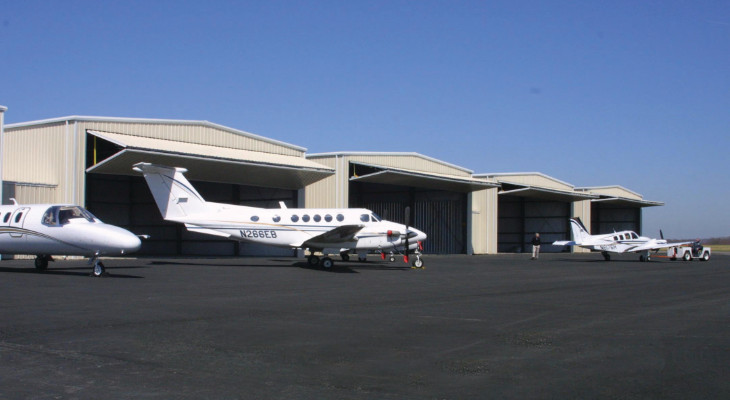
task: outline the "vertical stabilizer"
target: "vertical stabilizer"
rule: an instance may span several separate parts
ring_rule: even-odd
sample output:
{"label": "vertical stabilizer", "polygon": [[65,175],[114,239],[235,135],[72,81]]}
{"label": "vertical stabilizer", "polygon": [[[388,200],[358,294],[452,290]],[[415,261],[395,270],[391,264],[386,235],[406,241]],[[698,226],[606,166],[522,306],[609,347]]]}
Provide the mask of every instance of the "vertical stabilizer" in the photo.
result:
{"label": "vertical stabilizer", "polygon": [[206,210],[205,201],[185,177],[184,174],[187,170],[183,168],[176,168],[146,163],[138,163],[134,165],[134,170],[142,173],[151,191],[157,205],[164,219],[176,219],[204,212]]}
{"label": "vertical stabilizer", "polygon": [[584,242],[591,236],[584,225],[580,219],[576,217],[570,219],[572,233],[573,235],[573,241],[578,245]]}

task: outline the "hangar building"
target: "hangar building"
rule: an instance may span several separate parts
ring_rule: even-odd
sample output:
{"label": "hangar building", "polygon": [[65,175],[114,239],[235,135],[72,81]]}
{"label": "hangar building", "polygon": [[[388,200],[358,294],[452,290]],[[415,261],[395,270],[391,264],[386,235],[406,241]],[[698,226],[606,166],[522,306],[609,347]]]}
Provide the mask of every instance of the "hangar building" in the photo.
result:
{"label": "hangar building", "polygon": [[23,203],[42,203],[65,202],[83,205],[105,222],[124,227],[137,234],[148,234],[152,237],[144,242],[140,254],[189,255],[292,255],[293,251],[236,242],[186,231],[182,225],[164,222],[142,177],[131,170],[131,165],[142,161],[188,168],[187,176],[205,199],[218,202],[278,208],[279,200],[294,208],[303,204],[300,193],[307,185],[334,174],[333,169],[306,159],[304,148],[204,121],[189,121],[71,116],[62,118],[7,125],[3,137],[3,203],[13,196]]}
{"label": "hangar building", "polygon": [[[366,207],[390,220],[405,222],[405,210],[409,206],[411,223],[428,234],[424,252],[434,254],[487,254],[528,251],[527,245],[535,231],[540,232],[545,243],[570,237],[568,217],[580,216],[593,233],[627,228],[641,232],[641,208],[664,204],[644,200],[640,194],[619,186],[575,188],[570,184],[537,172],[525,173],[475,174],[469,169],[416,153],[372,152],[347,152],[307,154],[305,148],[205,121],[92,117],[74,116],[6,125],[2,125],[5,108],[0,105],[2,200],[6,205],[12,197],[23,203],[72,203],[84,206],[104,221],[152,238],[144,242],[140,255],[292,255],[294,251],[242,243],[188,232],[180,225],[163,221],[142,176],[132,171],[131,166],[141,161],[188,168],[187,176],[206,199],[217,202],[276,208],[282,201],[289,207]],[[545,247],[544,251],[562,251],[566,249]]]}

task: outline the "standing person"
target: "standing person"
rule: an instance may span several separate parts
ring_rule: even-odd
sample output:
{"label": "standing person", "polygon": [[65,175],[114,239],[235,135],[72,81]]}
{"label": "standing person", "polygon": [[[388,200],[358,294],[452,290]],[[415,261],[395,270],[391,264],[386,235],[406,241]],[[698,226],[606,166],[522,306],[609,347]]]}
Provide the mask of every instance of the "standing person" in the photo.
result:
{"label": "standing person", "polygon": [[538,258],[539,256],[540,248],[541,244],[540,235],[539,233],[536,233],[531,242],[532,244],[532,258],[530,259],[534,260]]}

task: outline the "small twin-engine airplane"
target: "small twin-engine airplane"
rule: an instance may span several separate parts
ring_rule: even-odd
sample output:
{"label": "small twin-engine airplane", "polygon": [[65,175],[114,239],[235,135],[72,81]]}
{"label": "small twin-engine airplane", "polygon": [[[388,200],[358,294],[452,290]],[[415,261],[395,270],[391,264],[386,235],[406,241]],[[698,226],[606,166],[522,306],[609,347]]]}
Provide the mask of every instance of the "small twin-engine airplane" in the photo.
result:
{"label": "small twin-engine airplane", "polygon": [[[281,203],[280,209],[269,209],[209,202],[205,201],[184,176],[186,169],[143,163],[134,164],[134,170],[143,174],[164,220],[183,223],[189,231],[224,237],[228,239],[296,249],[309,249],[308,263],[313,266],[318,265],[326,269],[333,268],[334,262],[328,254],[339,254],[344,261],[348,261],[350,252],[357,253],[360,260],[364,261],[369,251],[379,251],[384,259],[386,252],[403,252],[405,263],[409,262],[408,253],[416,255],[412,266],[419,268],[424,266],[421,257],[421,244],[428,236],[424,233],[406,225],[383,220],[368,209],[317,209],[287,208]],[[322,259],[316,256],[314,252],[320,252],[324,255]]]}
{"label": "small twin-engine airplane", "polygon": [[44,204],[24,205],[16,204],[0,206],[0,254],[36,254],[35,268],[40,271],[47,270],[49,260],[53,261],[52,255],[69,255],[90,257],[89,264],[93,266],[93,276],[102,276],[105,271],[103,263],[99,260],[99,256],[120,256],[137,251],[141,245],[140,238],[127,230],[116,226],[103,223],[88,211],[80,206],[61,204]]}
{"label": "small twin-engine airplane", "polygon": [[691,242],[668,243],[665,239],[657,239],[639,236],[634,231],[623,231],[606,234],[590,235],[580,219],[578,218],[570,218],[573,241],[555,241],[552,245],[561,246],[578,246],[596,251],[600,251],[606,261],[610,260],[610,253],[642,253],[640,256],[640,261],[650,261],[650,254],[651,250],[655,250],[683,245]]}

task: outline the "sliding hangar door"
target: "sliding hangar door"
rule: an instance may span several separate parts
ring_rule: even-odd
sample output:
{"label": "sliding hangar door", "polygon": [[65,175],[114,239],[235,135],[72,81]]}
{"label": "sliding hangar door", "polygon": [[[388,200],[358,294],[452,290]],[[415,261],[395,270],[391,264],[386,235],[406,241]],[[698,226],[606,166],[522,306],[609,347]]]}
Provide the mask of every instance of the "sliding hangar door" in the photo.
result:
{"label": "sliding hangar door", "polygon": [[[134,127],[117,128],[118,132],[106,132],[99,129],[86,130],[86,159],[87,165],[85,199],[87,208],[103,221],[124,227],[137,234],[149,235],[150,239],[144,240],[139,255],[196,255],[229,256],[245,255],[290,256],[295,254],[294,250],[234,241],[221,237],[189,232],[180,224],[164,221],[147,185],[141,174],[132,171],[132,167],[137,161],[186,168],[186,176],[205,200],[213,202],[271,208],[278,208],[281,201],[288,207],[300,207],[299,193],[307,184],[333,174],[330,169],[297,156],[268,153],[130,135],[118,131],[135,132]],[[219,129],[214,133],[219,135],[234,134]],[[174,126],[165,129],[181,129]]]}
{"label": "sliding hangar door", "polygon": [[[336,168],[336,175],[314,184],[307,192],[307,206],[316,207],[322,206],[335,207],[368,208],[385,219],[400,223],[406,223],[406,209],[410,210],[409,221],[412,226],[425,232],[429,237],[424,244],[424,252],[432,254],[464,254],[469,249],[471,217],[470,192],[496,187],[495,184],[471,178],[471,171],[414,153],[338,153],[322,155],[309,155],[308,159]],[[325,191],[335,187],[334,196],[327,196]]]}

